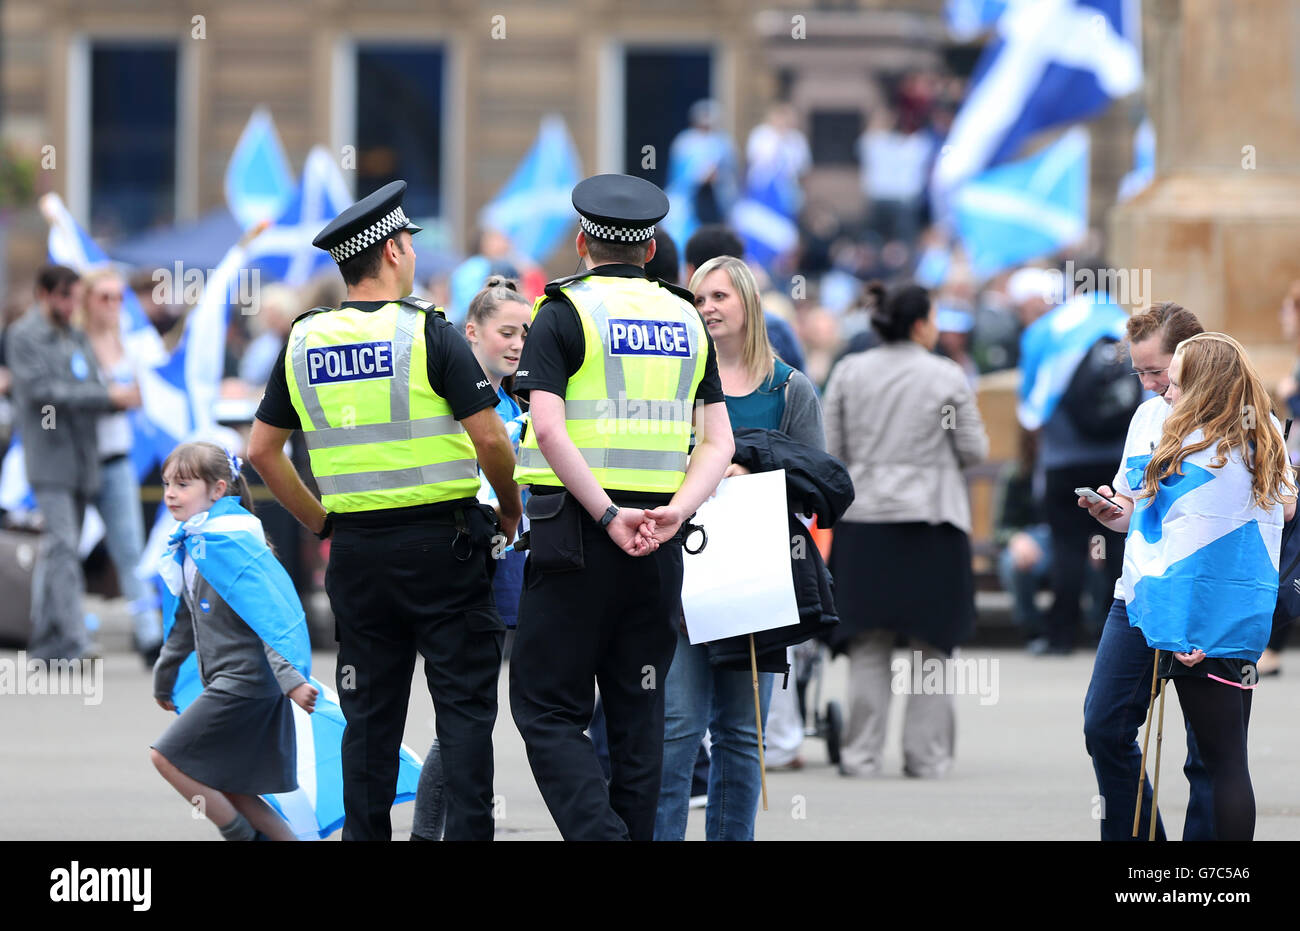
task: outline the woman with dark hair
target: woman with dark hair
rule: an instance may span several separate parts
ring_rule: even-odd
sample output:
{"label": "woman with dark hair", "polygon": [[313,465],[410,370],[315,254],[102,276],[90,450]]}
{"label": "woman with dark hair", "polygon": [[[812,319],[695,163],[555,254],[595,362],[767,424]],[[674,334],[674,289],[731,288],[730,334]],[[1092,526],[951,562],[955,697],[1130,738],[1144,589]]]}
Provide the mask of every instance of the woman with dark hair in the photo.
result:
{"label": "woman with dark hair", "polygon": [[[935,310],[927,290],[910,283],[887,295],[879,282],[868,286],[873,305],[871,322],[883,345],[846,357],[831,373],[823,404],[827,451],[848,466],[857,498],[837,526],[830,561],[841,622],[831,646],[850,657],[850,706],[842,753],[842,775],[874,775],[881,769],[892,681],[890,656],[897,642],[905,642],[912,652],[912,663],[945,662],[974,629],[974,589],[969,541],[970,507],[963,469],[986,457],[989,444],[972,391],[960,366],[933,353],[939,335]],[[941,688],[938,693],[910,694],[904,722],[904,773],[916,777],[940,777],[951,767],[955,737],[953,696]]]}

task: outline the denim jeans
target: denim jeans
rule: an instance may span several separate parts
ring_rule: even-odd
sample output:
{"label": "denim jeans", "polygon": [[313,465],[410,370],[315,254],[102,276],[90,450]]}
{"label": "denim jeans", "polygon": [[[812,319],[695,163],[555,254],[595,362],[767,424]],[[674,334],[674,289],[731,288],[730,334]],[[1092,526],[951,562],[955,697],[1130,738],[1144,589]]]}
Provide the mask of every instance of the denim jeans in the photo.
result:
{"label": "denim jeans", "polygon": [[[1145,721],[1150,700],[1154,653],[1137,627],[1130,627],[1125,602],[1114,599],[1098,649],[1084,705],[1084,729],[1086,748],[1092,759],[1103,807],[1100,827],[1102,840],[1131,840],[1138,769],[1141,763],[1141,749],[1138,743],[1139,730]],[[1183,769],[1191,787],[1183,831],[1183,840],[1214,840],[1213,795],[1210,777],[1200,757],[1190,725],[1187,729],[1187,758]],[[1149,778],[1144,778],[1139,838],[1148,836],[1152,791]],[[1164,826],[1157,813],[1157,839],[1165,840]]]}
{"label": "denim jeans", "polygon": [[118,577],[120,589],[132,617],[137,649],[146,651],[162,641],[162,622],[156,595],[135,572],[144,548],[144,530],[139,487],[131,460],[127,457],[104,465],[101,471],[101,488],[93,501],[105,525],[105,542]]}
{"label": "denim jeans", "polygon": [[[654,840],[681,840],[685,837],[692,777],[700,743],[707,728],[711,743],[706,820],[706,840],[752,840],[761,789],[752,673],[747,670],[719,669],[710,665],[707,645],[692,646],[685,635],[679,633],[677,649],[664,686],[665,710],[663,772],[654,830]],[[766,720],[775,673],[759,673],[759,693],[762,718]]]}

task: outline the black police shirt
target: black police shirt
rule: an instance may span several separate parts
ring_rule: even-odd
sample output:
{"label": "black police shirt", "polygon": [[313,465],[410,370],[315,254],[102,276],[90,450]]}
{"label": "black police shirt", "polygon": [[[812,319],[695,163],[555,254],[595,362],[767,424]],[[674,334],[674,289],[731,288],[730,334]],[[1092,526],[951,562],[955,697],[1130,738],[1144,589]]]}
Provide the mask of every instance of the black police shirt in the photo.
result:
{"label": "black police shirt", "polygon": [[[499,400],[467,342],[455,327],[438,314],[425,313],[425,337],[428,379],[433,390],[448,403],[456,420],[462,420],[488,407],[495,407]],[[256,418],[276,428],[301,430],[301,421],[292,403],[285,375],[286,346],[281,351],[256,414]],[[367,312],[376,311],[392,302],[384,301],[350,302],[344,306]]]}
{"label": "black police shirt", "polygon": [[[515,392],[526,397],[531,389],[540,389],[564,398],[569,380],[580,368],[585,355],[585,338],[577,311],[566,300],[548,299],[541,305],[529,330],[514,383]],[[704,403],[724,403],[725,399],[718,370],[714,344],[706,329],[707,353],[704,373],[693,400]],[[643,267],[627,264],[606,264],[591,272],[591,276],[646,278]],[[615,492],[605,489],[617,503],[669,503],[671,494]],[[546,493],[547,489],[534,486],[534,492]]]}

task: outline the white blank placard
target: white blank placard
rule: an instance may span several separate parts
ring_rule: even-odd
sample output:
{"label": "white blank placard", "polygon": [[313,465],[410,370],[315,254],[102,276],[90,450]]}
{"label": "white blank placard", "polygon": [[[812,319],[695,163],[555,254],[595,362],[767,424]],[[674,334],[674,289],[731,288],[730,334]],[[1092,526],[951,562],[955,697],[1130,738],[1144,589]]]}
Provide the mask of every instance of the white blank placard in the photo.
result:
{"label": "white blank placard", "polygon": [[707,529],[708,543],[702,553],[684,555],[683,608],[691,645],[795,624],[799,622],[791,565],[791,547],[784,470],[735,476],[722,481],[716,495],[701,506],[694,521]]}

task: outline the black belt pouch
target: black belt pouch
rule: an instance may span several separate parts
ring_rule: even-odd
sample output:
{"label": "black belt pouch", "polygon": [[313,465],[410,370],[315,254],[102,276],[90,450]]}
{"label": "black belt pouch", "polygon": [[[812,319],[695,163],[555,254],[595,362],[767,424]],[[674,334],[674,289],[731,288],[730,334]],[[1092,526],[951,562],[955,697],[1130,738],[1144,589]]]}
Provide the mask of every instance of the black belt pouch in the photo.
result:
{"label": "black belt pouch", "polygon": [[543,571],[559,571],[583,569],[585,565],[582,537],[582,510],[566,491],[555,493],[529,496],[525,510],[529,519],[529,549],[536,568]]}

